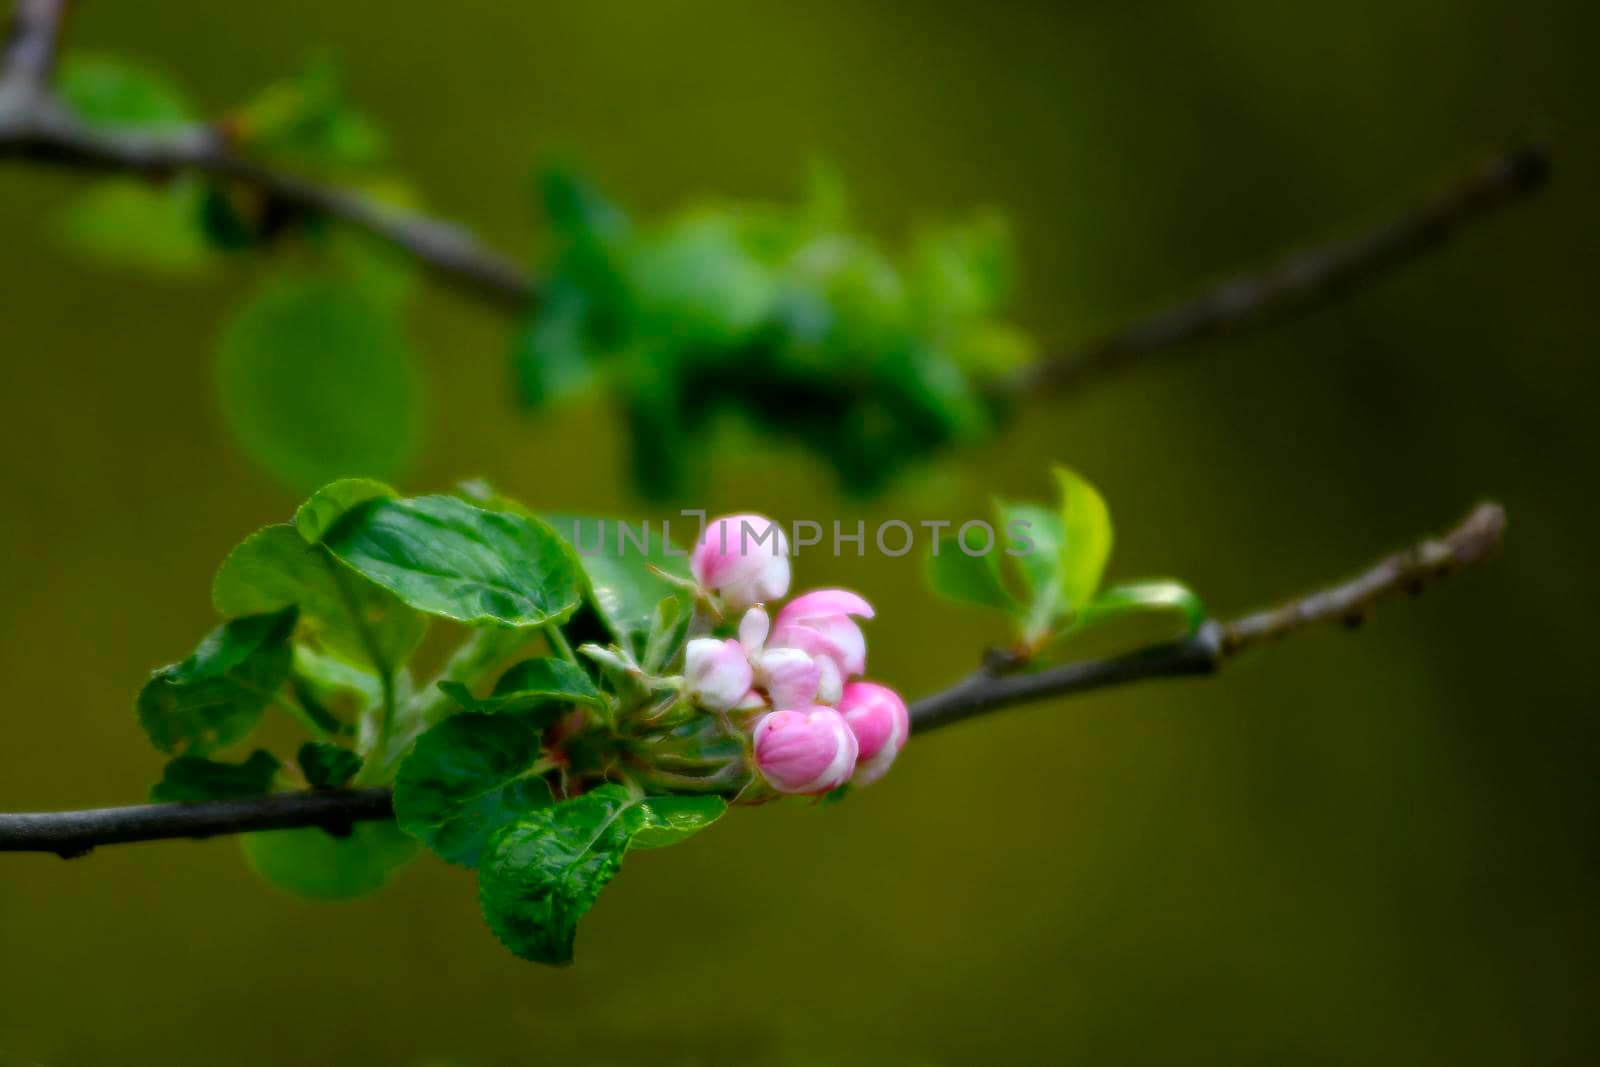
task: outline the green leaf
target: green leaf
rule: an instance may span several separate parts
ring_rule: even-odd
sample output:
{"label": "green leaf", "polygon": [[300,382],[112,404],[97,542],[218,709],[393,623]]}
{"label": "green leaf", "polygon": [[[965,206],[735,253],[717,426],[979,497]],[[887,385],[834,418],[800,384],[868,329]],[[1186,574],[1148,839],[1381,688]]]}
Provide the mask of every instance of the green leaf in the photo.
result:
{"label": "green leaf", "polygon": [[348,836],[335,837],[319,829],[300,829],[243,834],[240,842],[250,865],[268,883],[293,894],[315,900],[343,900],[364,895],[380,889],[398,868],[416,856],[420,846],[390,821],[355,822]]}
{"label": "green leaf", "polygon": [[321,545],[308,544],[292,525],[280,524],[260,529],[235,548],[222,563],[213,582],[212,597],[215,608],[224,616],[249,615],[298,605],[306,624],[305,629],[330,651],[356,663],[369,663],[380,673],[392,672],[408,660],[424,635],[428,620],[394,595],[341,564]]}
{"label": "green leaf", "polygon": [[349,512],[324,538],[329,549],[345,563],[421,611],[470,624],[499,623],[517,628],[564,620],[577,608],[581,597],[581,576],[571,549],[544,521],[519,515],[481,510],[451,496],[431,496],[401,500],[370,500]]}
{"label": "green leaf", "polygon": [[1096,488],[1069,469],[1057,466],[1054,471],[1061,493],[1060,509],[1063,537],[1060,552],[1060,600],[1063,611],[1076,611],[1086,604],[1099,586],[1112,548],[1113,534],[1108,508]]}
{"label": "green leaf", "polygon": [[271,85],[228,118],[241,147],[248,152],[307,167],[355,167],[369,165],[381,159],[385,148],[384,136],[370,121],[351,106],[343,93],[337,68],[325,59],[316,59],[292,77]]}
{"label": "green leaf", "polygon": [[659,848],[677,844],[717,821],[727,811],[727,803],[719,796],[665,796],[648,798],[641,802],[645,818],[643,826],[631,838],[630,847],[641,849]]}
{"label": "green leaf", "polygon": [[162,74],[107,56],[73,54],[64,58],[54,86],[64,102],[86,124],[103,127],[149,127],[180,123],[190,118],[190,107],[174,84]]}
{"label": "green leaf", "polygon": [[1076,617],[1075,627],[1085,628],[1134,614],[1164,611],[1176,611],[1184,618],[1188,634],[1194,634],[1205,621],[1206,611],[1200,599],[1189,587],[1175,580],[1146,580],[1115,585],[1101,592],[1090,601]]}
{"label": "green leaf", "polygon": [[70,248],[112,266],[147,269],[175,277],[200,276],[216,264],[216,258],[197,222],[203,191],[198,182],[182,177],[161,188],[137,179],[103,180],[87,189],[63,211],[57,225],[61,240]]}
{"label": "green leaf", "polygon": [[233,619],[209,633],[189,658],[154,672],[135,702],[140,721],[155,747],[164,753],[184,752],[202,755],[236,742],[248,734],[288,675],[291,661],[290,637],[296,622],[296,610],[291,609]]}
{"label": "green leaf", "polygon": [[241,763],[213,761],[199,756],[183,755],[169,762],[164,769],[162,780],[150,789],[151,802],[194,802],[260,795],[270,791],[281,763],[265,750],[257,750]]}
{"label": "green leaf", "polygon": [[320,488],[298,508],[293,519],[294,526],[307,543],[319,543],[340,518],[353,508],[369,500],[394,498],[399,494],[385,483],[371,479],[352,478],[338,480]]}
{"label": "green leaf", "polygon": [[361,757],[354,752],[341,746],[327,742],[309,741],[302,744],[297,753],[297,762],[311,787],[322,789],[336,788],[347,784],[361,767]]}
{"label": "green leaf", "polygon": [[684,644],[692,613],[687,610],[687,598],[682,596],[670,596],[661,600],[658,604],[649,629],[644,652],[640,662],[646,673],[659,673],[672,662]]}
{"label": "green leaf", "polygon": [[[1009,611],[1016,610],[1017,603],[1000,579],[996,553],[1002,551],[998,541],[980,555],[968,555],[956,536],[940,538],[935,549],[926,558],[926,574],[935,593],[951,600]],[[965,544],[974,549],[983,547],[970,537]]]}
{"label": "green leaf", "polygon": [[586,576],[588,598],[618,643],[638,655],[638,645],[648,634],[664,597],[678,601],[678,614],[687,619],[690,605],[687,591],[651,571],[652,567],[686,581],[689,576],[687,553],[670,545],[665,532],[650,524],[583,516],[553,515],[545,516],[553,528],[576,547],[576,556]]}
{"label": "green leaf", "polygon": [[507,948],[521,958],[557,965],[571,963],[577,924],[619,868],[631,838],[646,822],[644,810],[624,787],[605,784],[581,796],[529,814],[499,831],[489,842],[479,872],[479,896],[487,924]]}
{"label": "green leaf", "polygon": [[307,491],[337,478],[352,476],[388,477],[402,470],[416,450],[423,416],[422,385],[414,356],[393,310],[354,284],[314,277],[280,279],[264,286],[238,313],[225,331],[217,352],[217,382],[225,421],[248,456],[291,487]]}
{"label": "green leaf", "polygon": [[526,776],[541,753],[541,729],[524,717],[511,715],[460,714],[441,722],[422,735],[399,768],[394,787],[396,816],[400,827],[449,862],[475,868],[489,838],[502,827],[532,811],[551,805],[550,789],[541,778]]}
{"label": "green leaf", "polygon": [[1030,504],[996,505],[1008,538],[1027,543],[1025,553],[1013,557],[1028,595],[1024,635],[1034,639],[1048,632],[1058,620],[1068,617],[1086,605],[1099,586],[1112,546],[1112,527],[1106,506],[1096,489],[1066,468],[1057,467],[1054,471],[1061,493],[1061,502],[1054,510]]}
{"label": "green leaf", "polygon": [[606,708],[606,699],[582,668],[565,660],[545,657],[524,660],[507,669],[497,682],[491,695],[482,699],[474,698],[465,685],[458,682],[440,682],[439,687],[464,709],[474,712],[493,714],[518,713],[582,703],[600,710]]}

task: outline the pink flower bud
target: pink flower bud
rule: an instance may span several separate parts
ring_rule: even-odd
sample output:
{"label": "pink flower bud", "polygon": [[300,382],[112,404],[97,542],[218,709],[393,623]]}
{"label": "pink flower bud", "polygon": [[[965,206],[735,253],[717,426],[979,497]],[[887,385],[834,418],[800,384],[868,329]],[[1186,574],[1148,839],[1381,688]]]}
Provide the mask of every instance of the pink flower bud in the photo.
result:
{"label": "pink flower bud", "polygon": [[816,703],[821,674],[818,664],[804,651],[791,648],[772,648],[759,653],[755,660],[755,674],[757,683],[766,689],[772,707],[776,710],[783,710],[806,707]]}
{"label": "pink flower bud", "polygon": [[852,681],[845,685],[838,709],[858,742],[858,762],[852,781],[860,785],[869,785],[885,774],[908,738],[909,720],[907,708],[900,696],[890,688],[872,682]]}
{"label": "pink flower bud", "polygon": [[740,514],[716,519],[708,524],[690,557],[690,570],[700,585],[720,595],[727,610],[735,613],[755,604],[780,598],[787,593],[790,582],[789,544],[781,528],[769,518],[752,514]]}
{"label": "pink flower bud", "polygon": [[846,782],[854,769],[858,748],[857,740],[838,711],[831,708],[815,706],[801,709],[776,711],[763,716],[756,724],[753,738],[755,758],[759,772],[774,789],[782,793],[808,795],[826,792]]}
{"label": "pink flower bud", "polygon": [[751,667],[742,647],[737,641],[697,638],[688,643],[685,654],[685,672],[686,690],[690,698],[697,706],[713,712],[726,712],[738,706],[750,690],[753,676]]}
{"label": "pink flower bud", "polygon": [[748,655],[753,657],[759,654],[763,647],[770,629],[770,620],[766,611],[758,606],[749,608],[741,620],[738,629],[738,639]]}
{"label": "pink flower bud", "polygon": [[842,677],[858,676],[865,671],[866,648],[864,635],[851,616],[870,618],[875,614],[871,605],[856,593],[840,589],[822,589],[805,593],[791,601],[782,608],[772,623],[770,645],[798,648],[815,657],[826,657],[832,660]]}

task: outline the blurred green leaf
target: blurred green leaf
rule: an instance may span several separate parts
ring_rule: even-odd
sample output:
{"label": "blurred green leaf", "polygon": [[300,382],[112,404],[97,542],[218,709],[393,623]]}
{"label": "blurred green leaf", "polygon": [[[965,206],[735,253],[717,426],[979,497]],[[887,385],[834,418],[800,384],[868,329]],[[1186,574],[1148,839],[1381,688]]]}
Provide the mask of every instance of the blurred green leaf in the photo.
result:
{"label": "blurred green leaf", "polygon": [[449,862],[475,868],[490,836],[525,813],[551,805],[550,789],[541,778],[526,776],[540,754],[541,730],[523,716],[468,714],[448,718],[423,734],[399,768],[394,789],[398,825]]}
{"label": "blurred green leaf", "polygon": [[230,745],[248,734],[289,674],[291,659],[289,638],[296,621],[295,608],[230,620],[207,635],[189,658],[154,672],[135,701],[139,720],[157,750],[202,755]]}
{"label": "blurred green leaf", "polygon": [[516,955],[537,962],[560,965],[571,963],[577,924],[619,869],[631,837],[645,824],[644,810],[624,787],[608,784],[575,798],[526,815],[500,830],[488,843],[479,872],[479,896],[486,922],[503,944]]}
{"label": "blurred green leaf", "polygon": [[1036,640],[1048,632],[1056,622],[1083,608],[1099,586],[1111,550],[1112,528],[1106,504],[1091,484],[1063,466],[1053,470],[1061,496],[1060,503],[1052,509],[1030,504],[997,504],[997,512],[1008,535],[1024,546],[1023,554],[1012,556],[1027,594],[1024,636]]}
{"label": "blurred green leaf", "polygon": [[663,598],[678,600],[680,616],[688,618],[688,593],[683,587],[669,582],[651,569],[656,568],[676,578],[688,580],[687,552],[668,541],[669,530],[647,523],[634,523],[627,520],[556,514],[545,517],[558,534],[569,541],[585,575],[587,596],[616,642],[638,656]]}
{"label": "blurred green leaf", "polygon": [[356,822],[347,836],[335,837],[319,829],[300,829],[244,834],[240,842],[250,866],[267,882],[294,895],[316,900],[349,899],[378,891],[400,867],[416,856],[420,846],[390,821]]}
{"label": "blurred green leaf", "polygon": [[[254,615],[298,604],[306,629],[322,646],[353,663],[369,663],[380,673],[390,673],[407,661],[425,634],[427,619],[387,590],[341,564],[322,545],[308,544],[293,525],[279,524],[258,530],[233,550],[219,568],[213,582],[212,599],[217,612],[225,616]],[[315,527],[316,519],[308,516],[307,525]]]}
{"label": "blurred green leaf", "polygon": [[151,802],[194,802],[260,795],[270,791],[281,763],[265,750],[257,750],[241,763],[220,762],[193,755],[178,756],[164,767],[162,780],[150,789]]}
{"label": "blurred green leaf", "polygon": [[512,666],[498,680],[491,695],[483,699],[474,698],[465,686],[455,682],[442,682],[438,685],[460,706],[468,711],[493,714],[530,712],[546,708],[584,704],[598,709],[606,706],[605,698],[582,668],[565,660],[541,657],[524,660]]}
{"label": "blurred green leaf", "polygon": [[191,178],[179,178],[164,186],[154,186],[136,179],[113,178],[92,185],[64,209],[57,224],[61,239],[68,247],[114,267],[145,269],[174,277],[201,276],[215,265],[216,257],[197,221],[202,210],[203,186]]}
{"label": "blurred green leaf", "polygon": [[415,359],[393,311],[351,283],[310,277],[280,279],[263,287],[236,315],[225,331],[217,352],[217,379],[224,420],[246,453],[287,485],[306,491],[338,478],[353,476],[387,477],[400,471],[416,449],[422,420],[423,394]]}
{"label": "blurred green leaf", "polygon": [[381,132],[350,104],[343,91],[337,67],[327,58],[310,61],[298,74],[269,86],[227,118],[229,128],[242,151],[309,168],[344,168],[365,166],[377,162],[385,152],[385,140]]}
{"label": "blurred green leaf", "polygon": [[64,103],[86,124],[103,127],[145,127],[170,125],[187,121],[191,115],[191,108],[173,82],[158,72],[109,56],[75,53],[63,57],[55,82],[55,89]]}
{"label": "blurred green leaf", "polygon": [[[1001,580],[995,554],[1000,551],[998,542],[979,554],[971,556],[963,549],[957,535],[940,538],[935,549],[926,556],[926,573],[933,590],[948,599],[1008,611],[1014,611],[1018,605]],[[976,549],[984,547],[974,543],[975,538],[967,538],[967,547]]]}
{"label": "blurred green leaf", "polygon": [[417,609],[470,624],[497,623],[517,628],[565,620],[581,602],[581,573],[572,550],[544,521],[522,515],[481,510],[451,496],[427,496],[400,500],[371,499],[351,510],[325,536],[325,544],[341,560]]}
{"label": "blurred green leaf", "polygon": [[1206,612],[1202,601],[1189,587],[1175,580],[1146,580],[1115,585],[1100,592],[1079,612],[1074,622],[1075,627],[1087,628],[1130,615],[1171,610],[1183,616],[1188,634],[1196,632],[1206,619]]}
{"label": "blurred green leaf", "polygon": [[361,757],[349,749],[327,742],[309,741],[302,744],[297,753],[296,760],[310,785],[315,788],[335,788],[346,785],[355,775],[362,765]]}
{"label": "blurred green leaf", "polygon": [[727,811],[727,803],[719,796],[665,796],[647,798],[639,804],[644,813],[643,825],[631,838],[630,847],[640,849],[659,848],[677,844],[717,821]]}
{"label": "blurred green leaf", "polygon": [[398,497],[397,492],[385,483],[371,479],[353,478],[335,481],[317,490],[297,509],[293,521],[294,527],[305,541],[313,544],[322,541],[329,529],[351,509],[369,500]]}

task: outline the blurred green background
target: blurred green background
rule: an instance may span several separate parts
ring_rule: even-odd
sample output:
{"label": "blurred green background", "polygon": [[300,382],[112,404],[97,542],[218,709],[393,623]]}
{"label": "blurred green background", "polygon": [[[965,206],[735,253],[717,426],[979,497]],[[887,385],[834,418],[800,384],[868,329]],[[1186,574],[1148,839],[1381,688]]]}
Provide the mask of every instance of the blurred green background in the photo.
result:
{"label": "blurred green background", "polygon": [[[527,174],[539,155],[577,157],[626,205],[663,211],[700,192],[785,198],[818,152],[838,164],[870,229],[894,236],[921,218],[993,202],[1014,220],[1024,269],[1020,318],[1050,344],[1081,338],[1228,269],[1405,205],[1519,135],[1554,147],[1554,185],[1394,279],[1270,331],[1188,352],[1060,401],[1034,403],[1001,439],[864,506],[843,498],[814,459],[725,448],[704,506],[844,521],[981,517],[989,495],[1047,496],[1047,463],[1070,462],[1102,487],[1119,527],[1112,578],[1175,572],[1226,613],[1339,574],[1495,495],[1512,516],[1503,560],[1380,617],[1358,637],[1325,632],[1252,657],[1214,680],[1156,684],[1018,711],[914,740],[891,779],[835,808],[777,807],[741,813],[685,848],[634,857],[583,927],[576,967],[558,972],[514,960],[482,928],[469,875],[424,858],[379,897],[336,907],[292,900],[255,882],[231,840],[111,848],[81,862],[22,855],[0,860],[0,1063],[925,1064],[1084,1062],[1591,1063],[1600,1055],[1600,736],[1586,663],[1600,574],[1591,538],[1596,389],[1595,6],[1576,2],[909,3],[322,4],[83,3],[70,40],[164,67],[211,107],[237,100],[325,45],[429,202],[521,256],[539,240]],[[250,528],[285,517],[296,501],[243,459],[220,426],[209,362],[217,333],[254,280],[246,265],[209,284],[151,280],[62,253],[48,223],[79,179],[1,168],[0,574],[0,811],[136,802],[159,771],[129,708],[147,670],[183,654],[211,622],[207,583],[220,556]],[[411,490],[482,474],[540,509],[633,513],[619,421],[598,401],[531,422],[516,413],[505,379],[506,320],[435,286],[412,309],[433,411]],[[799,582],[855,586],[876,601],[872,674],[918,695],[960,674],[997,629],[924,591],[915,561],[808,555]]]}

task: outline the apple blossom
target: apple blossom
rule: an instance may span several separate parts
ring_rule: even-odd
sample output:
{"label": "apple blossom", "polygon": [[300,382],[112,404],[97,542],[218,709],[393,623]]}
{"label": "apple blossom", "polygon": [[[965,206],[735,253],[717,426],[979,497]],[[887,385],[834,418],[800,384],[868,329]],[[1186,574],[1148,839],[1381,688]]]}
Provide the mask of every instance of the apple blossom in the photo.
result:
{"label": "apple blossom", "polygon": [[758,720],[753,733],[753,750],[757,769],[769,785],[780,793],[808,795],[827,792],[847,782],[855,767],[859,744],[839,711],[829,707],[813,706],[806,708],[771,712]]}
{"label": "apple blossom", "polygon": [[685,677],[687,694],[695,705],[714,712],[727,712],[740,705],[751,689],[753,671],[743,648],[736,640],[719,640],[712,638],[697,638],[688,642],[685,653]]}
{"label": "apple blossom", "polygon": [[779,598],[787,593],[790,582],[789,543],[781,527],[766,517],[753,514],[738,514],[719,518],[708,523],[691,555],[690,568],[695,579],[702,587],[720,596],[724,608],[731,612],[739,612],[752,605]]}
{"label": "apple blossom", "polygon": [[866,681],[851,681],[844,686],[838,709],[858,742],[858,760],[852,782],[861,785],[871,784],[885,774],[906,742],[909,732],[909,719],[907,707],[901,697],[889,687]]}
{"label": "apple blossom", "polygon": [[765,689],[773,710],[785,710],[804,707],[818,703],[818,694],[821,672],[817,662],[806,652],[793,648],[771,648],[760,652],[754,658],[756,684]]}
{"label": "apple blossom", "polygon": [[784,605],[772,622],[769,646],[798,648],[817,658],[825,657],[833,662],[841,679],[860,675],[865,671],[866,648],[864,634],[852,617],[873,618],[873,607],[858,594],[842,589],[821,589],[804,593]]}

